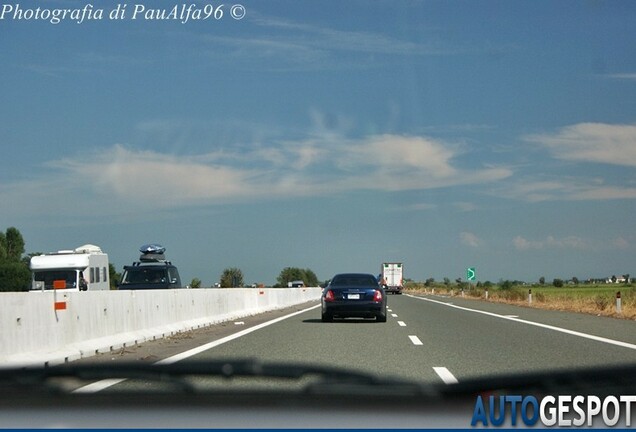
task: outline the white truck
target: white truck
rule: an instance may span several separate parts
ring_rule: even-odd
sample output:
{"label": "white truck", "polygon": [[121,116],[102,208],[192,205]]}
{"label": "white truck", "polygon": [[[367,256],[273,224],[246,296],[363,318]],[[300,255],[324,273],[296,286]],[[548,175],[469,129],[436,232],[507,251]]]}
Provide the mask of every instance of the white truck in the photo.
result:
{"label": "white truck", "polygon": [[403,287],[403,267],[402,263],[383,263],[381,268],[380,283],[384,288],[387,293],[401,294]]}
{"label": "white truck", "polygon": [[50,290],[81,291],[110,290],[108,255],[101,250],[98,246],[87,244],[72,250],[61,250],[57,252],[31,257],[30,266],[32,273],[32,280],[31,291],[46,291]]}

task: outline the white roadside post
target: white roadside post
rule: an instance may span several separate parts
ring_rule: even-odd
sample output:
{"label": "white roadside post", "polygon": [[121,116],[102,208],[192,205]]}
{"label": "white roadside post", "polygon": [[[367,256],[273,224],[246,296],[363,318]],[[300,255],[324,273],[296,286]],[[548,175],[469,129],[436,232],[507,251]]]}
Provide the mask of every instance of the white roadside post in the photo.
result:
{"label": "white roadside post", "polygon": [[616,313],[621,314],[622,312],[621,298],[621,294],[619,290],[616,294]]}
{"label": "white roadside post", "polygon": [[531,304],[532,304],[532,291],[533,290],[529,289],[528,294],[528,303]]}

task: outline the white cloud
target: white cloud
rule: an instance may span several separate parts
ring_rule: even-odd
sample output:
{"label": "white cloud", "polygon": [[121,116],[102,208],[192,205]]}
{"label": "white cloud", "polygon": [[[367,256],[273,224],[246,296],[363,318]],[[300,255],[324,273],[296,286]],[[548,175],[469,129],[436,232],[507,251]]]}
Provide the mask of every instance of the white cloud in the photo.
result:
{"label": "white cloud", "polygon": [[557,238],[550,235],[544,239],[538,240],[529,240],[521,236],[516,236],[512,242],[516,250],[524,251],[534,249],[538,250],[543,249],[583,249],[587,247],[585,240],[576,236],[569,236],[561,238]]}
{"label": "white cloud", "polygon": [[465,184],[481,183],[499,180],[509,177],[512,173],[508,168],[487,168],[471,171],[461,171],[453,165],[453,160],[459,151],[441,142],[422,137],[391,135],[380,135],[357,141],[353,141],[342,150],[335,150],[333,155],[338,167],[345,172],[358,172],[358,174],[345,177],[348,188],[359,189],[385,190],[390,191],[428,189]]}
{"label": "white cloud", "polygon": [[468,202],[456,202],[452,204],[459,210],[463,212],[469,212],[474,211],[478,209],[478,207],[476,204]]}
{"label": "white cloud", "polygon": [[437,205],[429,203],[415,203],[417,204],[413,204],[406,207],[407,210],[420,211],[425,211],[437,209],[438,207]]}
{"label": "white cloud", "polygon": [[[201,39],[203,49],[212,54],[217,62],[219,58],[231,60],[234,67],[241,61],[247,68],[255,59],[260,61],[259,69],[266,67],[276,70],[310,70],[339,69],[349,71],[353,68],[368,68],[380,64],[381,57],[388,57],[390,61],[397,56],[426,56],[453,55],[468,51],[473,53],[476,48],[457,47],[436,37],[415,41],[401,36],[395,37],[381,31],[352,31],[292,21],[251,12],[250,21],[260,26],[251,28],[257,33],[249,36],[225,36],[205,34]],[[478,48],[477,52],[484,52],[487,48]]]}
{"label": "white cloud", "polygon": [[548,236],[546,240],[546,244],[550,247],[562,249],[566,248],[569,249],[584,249],[586,246],[586,242],[582,238],[575,236],[569,236],[562,238],[556,238],[552,236]]}
{"label": "white cloud", "polygon": [[477,247],[481,244],[481,240],[474,234],[469,232],[461,232],[460,235],[460,239],[462,244],[472,247],[476,248]]}
{"label": "white cloud", "polygon": [[636,80],[636,73],[619,73],[615,74],[611,74],[605,76],[615,79],[634,80]]}
{"label": "white cloud", "polygon": [[562,128],[557,133],[534,135],[526,137],[527,141],[537,142],[547,147],[554,156],[559,159],[584,162],[601,163],[636,167],[636,125],[619,125],[600,123],[581,123]]}
{"label": "white cloud", "polygon": [[519,250],[540,249],[541,247],[541,243],[539,242],[532,242],[520,236],[516,236],[513,240],[513,244],[516,249]]}
{"label": "white cloud", "polygon": [[195,203],[200,200],[245,196],[249,193],[245,188],[250,172],[219,165],[200,163],[194,158],[172,156],[147,151],[135,152],[118,145],[101,156],[87,160],[69,159],[57,162],[54,165],[93,186],[96,191],[129,201],[141,202],[159,207],[172,207],[188,203]]}
{"label": "white cloud", "polygon": [[295,155],[295,159],[292,163],[295,169],[303,169],[307,167],[316,163],[325,155],[325,151],[316,146],[310,145],[305,145],[303,146],[299,146],[294,148],[288,149],[291,153]]}
{"label": "white cloud", "polygon": [[618,237],[612,242],[614,246],[620,249],[628,249],[630,245],[628,241],[624,238],[622,237]]}
{"label": "white cloud", "polygon": [[539,178],[533,177],[531,178],[519,178],[503,187],[494,189],[492,193],[497,196],[534,202],[549,201],[559,201],[563,200],[574,201],[601,200],[630,199],[636,199],[636,186],[609,184],[604,180],[599,178],[585,178],[563,177]]}
{"label": "white cloud", "polygon": [[388,135],[380,135],[360,142],[349,148],[347,152],[351,158],[348,162],[352,161],[357,165],[369,164],[380,167],[384,170],[400,170],[407,169],[424,170],[430,175],[438,178],[451,176],[457,172],[450,163],[454,153],[451,149],[436,141],[420,137]]}
{"label": "white cloud", "polygon": [[[301,141],[218,149],[205,154],[182,156],[154,151],[135,150],[121,145],[48,163],[42,177],[34,178],[29,182],[5,185],[0,190],[0,198],[5,202],[19,202],[32,214],[34,200],[44,205],[55,196],[55,202],[75,202],[78,196],[93,196],[110,203],[110,211],[120,208],[124,211],[159,209],[306,196],[326,195],[361,190],[400,191],[438,188],[456,185],[496,181],[512,174],[507,168],[487,168],[464,171],[455,166],[454,159],[459,152],[450,145],[424,137],[393,135],[378,135],[356,140],[346,139],[332,134]],[[57,211],[70,211],[71,206],[58,206],[49,201],[49,206]],[[58,185],[52,194],[45,193],[52,185]],[[12,206],[19,212],[20,206]]]}
{"label": "white cloud", "polygon": [[552,134],[541,134],[526,136],[524,140],[537,143],[546,148],[554,158],[567,161],[606,165],[605,175],[599,177],[600,168],[594,170],[597,176],[588,176],[586,171],[581,175],[542,174],[536,173],[523,177],[517,177],[503,186],[493,187],[492,194],[501,197],[524,200],[530,202],[553,201],[581,201],[600,200],[636,199],[636,184],[623,176],[614,175],[617,166],[636,167],[636,125],[596,123],[580,123],[562,128]]}
{"label": "white cloud", "polygon": [[590,185],[590,186],[580,190],[569,197],[572,200],[597,200],[620,199],[636,199],[636,187],[606,186],[601,185],[599,186]]}
{"label": "white cloud", "polygon": [[446,54],[458,51],[436,42],[417,43],[402,39],[393,38],[384,34],[359,31],[345,31],[332,28],[315,26],[272,17],[259,16],[254,22],[265,27],[278,29],[288,37],[291,33],[296,44],[300,44],[317,49],[358,52],[376,54],[405,55],[417,55]]}

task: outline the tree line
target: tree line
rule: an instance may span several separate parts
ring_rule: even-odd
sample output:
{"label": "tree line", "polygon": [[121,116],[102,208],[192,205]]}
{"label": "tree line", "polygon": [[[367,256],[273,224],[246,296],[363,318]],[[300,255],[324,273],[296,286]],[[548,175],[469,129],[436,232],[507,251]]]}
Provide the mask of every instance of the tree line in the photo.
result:
{"label": "tree line", "polygon": [[0,232],[0,291],[26,291],[30,288],[31,275],[29,264],[30,256],[23,257],[25,250],[25,242],[19,230],[14,227],[10,227],[4,232]]}
{"label": "tree line", "polygon": [[[11,227],[0,233],[0,291],[10,292],[28,291],[31,286],[31,273],[29,265],[31,257],[42,254],[38,252],[25,255],[25,242],[23,236],[17,228]],[[305,269],[294,267],[286,267],[278,274],[276,287],[287,287],[289,282],[301,280],[307,286],[316,286],[320,284],[316,275],[311,269]],[[245,283],[242,271],[237,266],[224,269],[220,278],[219,286],[223,288],[242,287]],[[113,264],[109,262],[109,272],[111,288],[115,290],[121,278],[121,274],[117,272]],[[189,285],[193,288],[199,288],[202,284],[200,279],[194,278]]]}
{"label": "tree line", "polygon": [[[8,227],[5,232],[0,231],[0,291],[29,291],[31,284],[31,273],[29,265],[31,257],[42,254],[38,252],[25,255],[25,242],[22,235],[16,227]],[[304,285],[312,287],[323,285],[318,279],[315,273],[310,268],[286,267],[279,273],[274,287],[288,287],[289,282],[298,281],[303,281]],[[243,273],[239,267],[230,267],[223,270],[217,286],[224,288],[243,287],[245,283]],[[121,274],[117,272],[113,264],[109,262],[109,270],[111,289],[115,289],[121,279]],[[567,281],[556,277],[551,283],[554,287],[561,287],[565,285],[579,285],[579,278],[573,277]],[[438,282],[433,278],[429,278],[424,282],[424,286],[431,287],[442,284],[449,288],[452,283],[450,279],[445,277],[442,282]],[[516,285],[527,285],[522,281],[501,280],[496,284],[505,290]],[[457,277],[453,286],[463,289],[469,288],[473,285]],[[193,288],[199,288],[203,285],[199,278],[193,278],[189,286]],[[495,284],[489,281],[479,282],[474,286],[487,288]],[[626,285],[631,281],[630,274],[624,274],[621,279]],[[542,286],[548,283],[545,277],[541,277],[538,284]],[[409,279],[405,279],[405,284],[417,285],[418,283]],[[615,283],[620,280],[615,275],[608,279]],[[599,280],[590,280],[586,283],[599,282]]]}
{"label": "tree line", "polygon": [[[315,273],[310,269],[304,269],[296,267],[285,267],[280,273],[277,278],[277,283],[273,286],[282,288],[287,287],[289,283],[296,281],[303,281],[305,286],[315,287],[321,285]],[[220,279],[219,286],[222,288],[232,288],[245,286],[243,274],[240,268],[234,267],[223,269]],[[190,284],[190,288],[200,288],[202,283],[199,278],[193,278]]]}

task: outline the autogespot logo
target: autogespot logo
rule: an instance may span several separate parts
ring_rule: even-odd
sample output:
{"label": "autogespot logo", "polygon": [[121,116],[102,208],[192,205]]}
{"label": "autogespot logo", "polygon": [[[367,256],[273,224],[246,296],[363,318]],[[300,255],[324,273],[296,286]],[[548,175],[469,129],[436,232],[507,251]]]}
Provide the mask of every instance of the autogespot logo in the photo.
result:
{"label": "autogespot logo", "polygon": [[602,398],[595,396],[568,395],[544,396],[539,400],[533,396],[510,395],[504,396],[481,396],[477,397],[471,422],[471,426],[483,427],[512,426],[535,426],[539,421],[543,426],[574,427],[583,427],[600,426],[600,422],[609,427],[617,426],[623,420],[620,426],[631,427],[632,403],[636,402],[636,395],[610,396]]}

